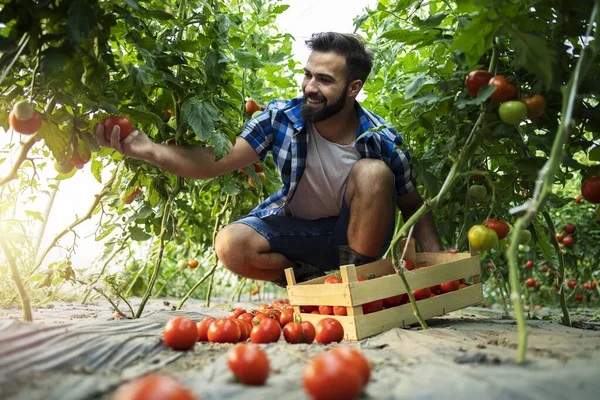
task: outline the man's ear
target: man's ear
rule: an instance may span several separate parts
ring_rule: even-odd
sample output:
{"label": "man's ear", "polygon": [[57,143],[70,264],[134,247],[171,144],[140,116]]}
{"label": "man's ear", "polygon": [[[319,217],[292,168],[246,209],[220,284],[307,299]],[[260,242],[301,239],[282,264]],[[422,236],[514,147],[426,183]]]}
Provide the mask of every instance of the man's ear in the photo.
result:
{"label": "man's ear", "polygon": [[351,97],[356,97],[362,88],[364,83],[360,80],[354,80],[349,84],[348,89],[347,95]]}

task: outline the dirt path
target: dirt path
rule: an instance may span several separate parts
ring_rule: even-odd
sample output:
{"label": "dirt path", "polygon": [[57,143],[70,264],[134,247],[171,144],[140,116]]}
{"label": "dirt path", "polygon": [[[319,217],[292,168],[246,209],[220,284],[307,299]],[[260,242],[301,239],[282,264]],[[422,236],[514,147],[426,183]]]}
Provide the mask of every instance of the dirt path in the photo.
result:
{"label": "dirt path", "polygon": [[[266,385],[258,388],[244,386],[235,382],[226,365],[225,356],[232,345],[200,343],[190,352],[174,352],[165,347],[160,337],[164,323],[175,315],[186,315],[198,320],[207,315],[224,316],[227,311],[222,307],[203,308],[198,302],[187,303],[187,311],[172,312],[170,303],[155,301],[149,305],[147,316],[139,320],[110,320],[111,311],[106,305],[86,306],[59,304],[51,309],[35,310],[33,325],[14,320],[20,316],[19,310],[0,310],[0,399],[108,399],[116,387],[125,381],[152,371],[160,370],[177,377],[201,399],[229,399],[266,398],[307,399],[300,380],[307,360],[331,347],[339,345],[289,345],[282,341],[264,346],[270,360],[272,371]],[[342,343],[360,348],[372,364],[373,377],[365,392],[365,397],[376,399],[408,398],[413,399],[449,398],[522,399],[597,399],[600,392],[600,336],[599,325],[589,324],[589,330],[564,327],[554,320],[529,320],[528,362],[523,366],[514,365],[517,341],[516,326],[514,320],[502,318],[501,312],[480,308],[472,308],[429,321],[430,329],[394,329],[356,343]],[[542,314],[551,315],[551,311],[543,310]]]}

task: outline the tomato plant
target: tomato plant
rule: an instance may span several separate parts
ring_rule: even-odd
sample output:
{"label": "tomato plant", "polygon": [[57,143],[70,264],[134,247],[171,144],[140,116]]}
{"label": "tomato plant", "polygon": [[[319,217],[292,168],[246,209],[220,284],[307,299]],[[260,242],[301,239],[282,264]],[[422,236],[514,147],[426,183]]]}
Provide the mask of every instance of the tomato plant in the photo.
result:
{"label": "tomato plant", "polygon": [[485,198],[488,192],[486,187],[481,185],[471,185],[469,189],[470,196],[474,198],[475,199],[480,200]]}
{"label": "tomato plant", "polygon": [[344,330],[342,324],[337,320],[333,318],[323,318],[316,324],[315,331],[315,339],[318,343],[327,344],[334,342],[339,342],[343,340],[344,334]]}
{"label": "tomato plant", "polygon": [[111,400],[195,400],[196,398],[190,391],[173,378],[169,376],[161,374],[150,374],[126,383],[120,386],[111,397]]}
{"label": "tomato plant", "polygon": [[187,350],[193,348],[198,339],[198,330],[196,324],[191,319],[183,317],[175,317],[166,324],[164,329],[163,336],[164,343],[169,347],[175,350]]}
{"label": "tomato plant", "polygon": [[239,344],[230,350],[227,356],[227,363],[229,368],[240,382],[247,385],[256,385],[254,386],[264,385],[269,375],[270,367],[268,358],[264,351],[259,347],[253,344]]}
{"label": "tomato plant", "polygon": [[119,137],[121,141],[128,136],[129,136],[132,131],[132,125],[130,121],[126,117],[120,116],[111,116],[106,118],[101,121],[104,131],[104,136],[107,141],[111,141],[110,140],[114,126],[118,126],[120,130]]}

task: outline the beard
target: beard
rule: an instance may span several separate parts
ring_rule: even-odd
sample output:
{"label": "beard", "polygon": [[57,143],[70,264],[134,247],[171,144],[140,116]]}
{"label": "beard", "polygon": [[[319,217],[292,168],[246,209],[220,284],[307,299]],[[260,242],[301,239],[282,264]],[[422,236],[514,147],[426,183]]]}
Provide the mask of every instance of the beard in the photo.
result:
{"label": "beard", "polygon": [[[347,91],[348,85],[347,85],[340,96],[340,98],[330,105],[327,104],[327,100],[321,93],[308,96],[304,94],[302,107],[301,108],[301,114],[305,121],[313,123],[319,122],[327,119],[339,113],[344,107],[346,103],[346,97],[345,95]],[[309,98],[323,102],[320,107],[313,107],[307,104]]]}

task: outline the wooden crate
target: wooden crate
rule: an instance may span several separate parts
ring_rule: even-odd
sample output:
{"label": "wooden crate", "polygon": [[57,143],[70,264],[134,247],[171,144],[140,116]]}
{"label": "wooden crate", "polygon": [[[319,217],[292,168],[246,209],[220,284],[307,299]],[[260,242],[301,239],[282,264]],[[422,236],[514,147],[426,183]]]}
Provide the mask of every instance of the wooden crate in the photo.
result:
{"label": "wooden crate", "polygon": [[[292,268],[286,269],[287,287],[290,303],[301,316],[303,321],[309,321],[315,324],[323,318],[330,317],[338,320],[343,324],[346,340],[359,340],[385,331],[395,327],[405,327],[418,322],[413,313],[411,303],[364,315],[362,311],[362,304],[405,293],[406,289],[400,277],[394,271],[391,259],[385,259],[359,266],[349,265],[340,267],[341,284],[324,284],[325,276],[297,284]],[[434,286],[441,283],[462,278],[472,282],[471,286],[459,290],[418,301],[417,304],[424,319],[439,316],[469,306],[483,302],[482,286],[480,282],[480,259],[478,255],[462,253],[455,254],[445,253],[416,253],[412,243],[404,257],[414,261],[416,265],[428,264],[427,268],[410,271],[406,271],[405,275],[412,290]],[[301,313],[299,308],[306,305],[319,306],[319,305],[342,306],[347,307],[347,316],[338,316]],[[362,277],[366,278],[373,275],[382,277],[359,282],[358,278]]]}

